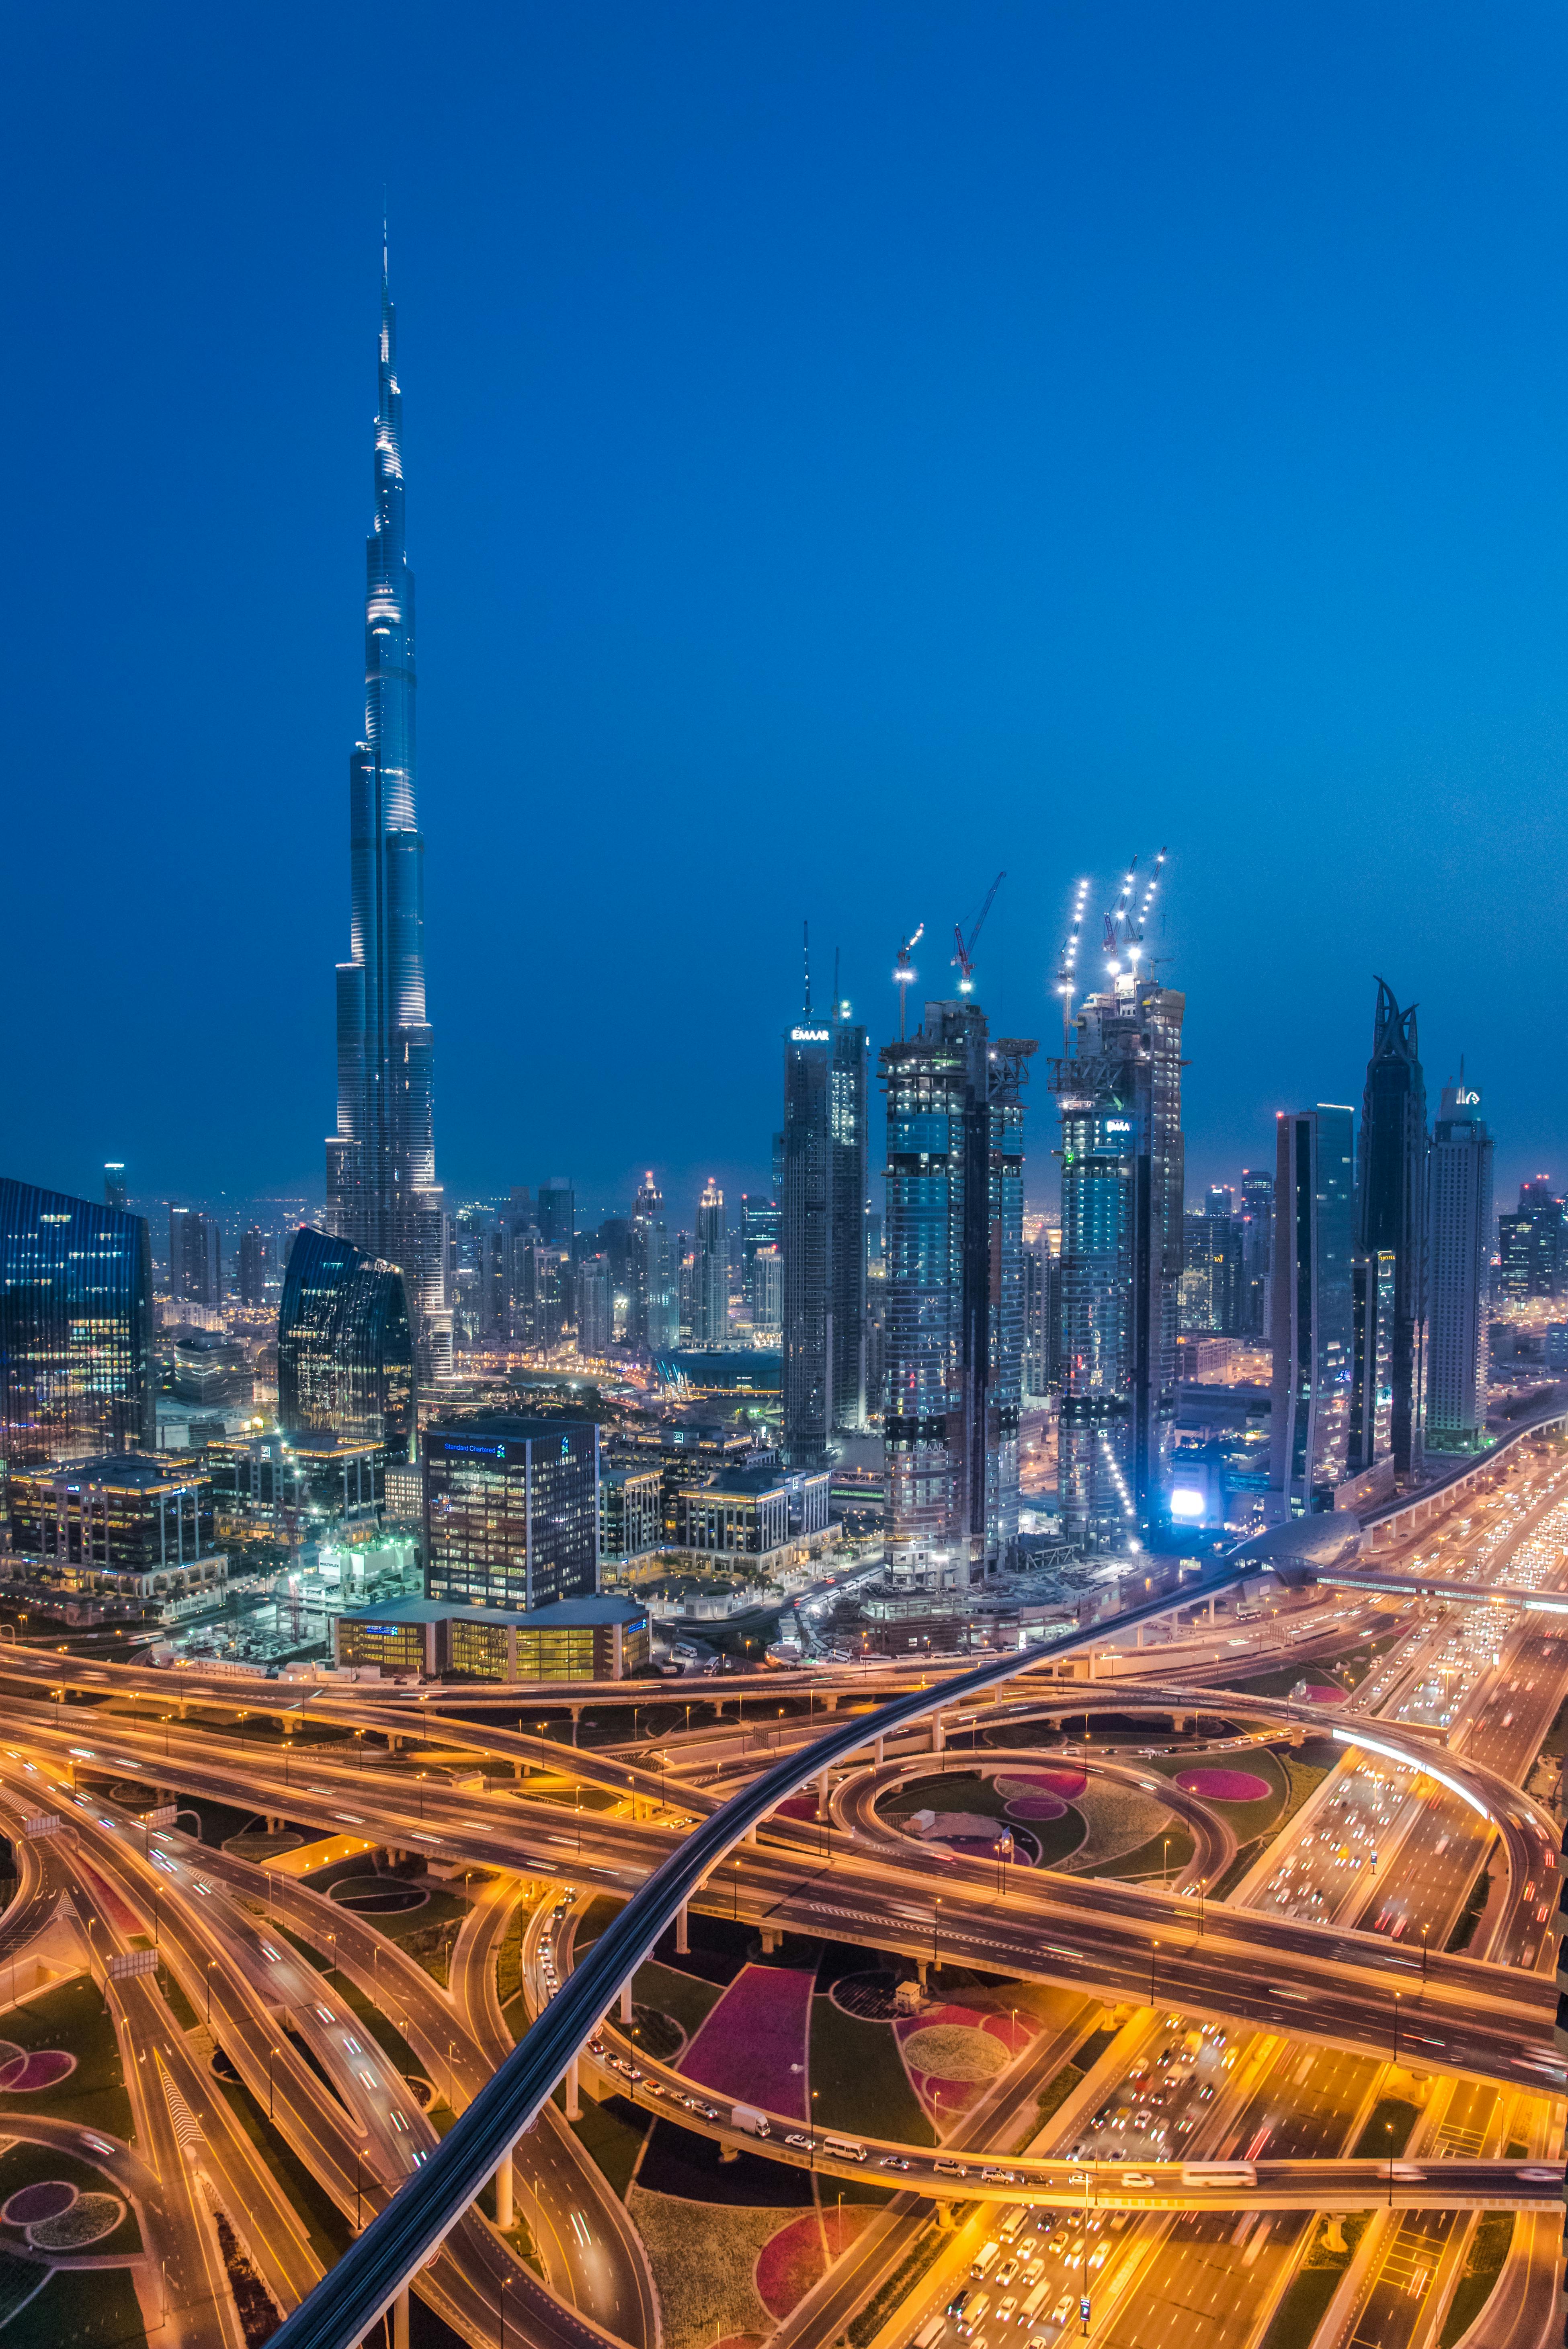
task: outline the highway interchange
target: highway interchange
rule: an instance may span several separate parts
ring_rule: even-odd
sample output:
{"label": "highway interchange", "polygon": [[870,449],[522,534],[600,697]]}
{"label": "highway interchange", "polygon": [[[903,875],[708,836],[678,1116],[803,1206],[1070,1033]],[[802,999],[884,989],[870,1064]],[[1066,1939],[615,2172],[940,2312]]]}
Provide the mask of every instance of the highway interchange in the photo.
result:
{"label": "highway interchange", "polygon": [[[1247,1668],[1349,1651],[1371,1628],[1400,1634],[1332,1724],[1361,1741],[1222,1901],[1197,1899],[1234,1855],[1218,1815],[1181,1801],[1197,1849],[1171,1888],[1012,1868],[942,1854],[890,1828],[878,1797],[934,1759],[929,1722],[835,1764],[815,1818],[772,1816],[693,1898],[777,1932],[862,1942],[923,1968],[959,1961],[1051,1984],[1063,2015],[943,2153],[966,2175],[937,2177],[931,2150],[864,2139],[898,2198],[785,2327],[792,2345],[870,2297],[928,2214],[920,2178],[973,2228],[1012,2183],[1034,2204],[1132,2213],[1095,2281],[1095,2338],[1160,2343],[1201,2265],[1224,2341],[1251,2342],[1294,2271],[1313,2213],[1398,2201],[1389,2245],[1367,2252],[1357,2346],[1417,2339],[1382,2280],[1408,2225],[1439,2226],[1430,2275],[1455,2260],[1477,2207],[1542,2208],[1560,2201],[1563,2065],[1552,2044],[1556,1822],[1521,1785],[1568,1689],[1568,1643],[1518,1610],[1382,1602],[1303,1594],[1248,1636]],[[738,1722],[603,1749],[447,1713],[382,1689],[230,1690],[23,1650],[0,1658],[6,1699],[0,1800],[23,1866],[0,1957],[68,1897],[99,1966],[156,1930],[160,1956],[203,2030],[182,2029],[151,1974],[112,1982],[137,2135],[104,2158],[138,2199],[170,2327],[191,2342],[243,2339],[214,2261],[212,2208],[231,2214],[280,2313],[302,2303],[335,2254],[212,2079],[211,2041],[339,2214],[346,2242],[429,2159],[439,2132],[403,2066],[462,2113],[511,2051],[495,1961],[521,1899],[527,1920],[521,1970],[531,2009],[549,2004],[536,1954],[543,1921],[562,1908],[558,1964],[569,1966],[573,1922],[596,1890],[635,1891],[733,1791],[824,1733],[900,1682],[832,1680],[761,1749]],[[417,2288],[464,2339],[495,2341],[499,2316],[521,2340],[661,2342],[655,2281],[628,2214],[553,2103],[521,2141],[510,2172],[543,2276],[493,2224],[494,2195],[450,2227]],[[167,1796],[243,1805],[308,1829],[487,1871],[441,1986],[387,1934],[289,1876],[139,1820],[110,1790],[128,1779]],[[1456,1580],[1562,1587],[1568,1479],[1544,1452],[1414,1553]],[[1095,1706],[1147,1716],[1150,1746],[1169,1743],[1172,1717],[1321,1728],[1324,1712],[1281,1698],[1216,1699],[1233,1654],[1200,1625],[1171,1645],[1121,1654]],[[1095,2125],[1171,2025],[1225,2025],[1242,2055],[1174,2159]],[[1031,1684],[961,1712],[947,1731],[995,1763],[1039,1756],[1039,1723],[1090,1702],[1083,1685]],[[1046,2061],[1056,2070],[1109,2002],[1126,2020],[1088,2086],[1104,2092],[1018,2150]],[[1400,2078],[1419,2073],[1421,2114],[1399,2165],[1348,2151],[1390,2076],[1398,2031]],[[1521,2219],[1510,2285],[1530,2322],[1552,2220]],[[394,1740],[471,1748],[483,1789],[385,1752]],[[1443,1951],[1488,1848],[1494,1882],[1469,1955]],[[329,1744],[255,1733],[261,1709],[361,1733]],[[1256,2178],[1229,2191],[1182,2181],[1190,2162],[1252,2159]],[[679,2077],[640,2058],[639,2098],[675,2109]],[[822,2146],[788,2147],[781,2116],[770,2154],[833,2174]],[[346,1982],[393,2023],[384,2046],[343,1998]],[[1357,1826],[1377,1835],[1377,1877],[1346,1859]],[[1138,1777],[1127,1737],[1088,1766]],[[684,2108],[684,2125],[733,2144],[733,2123]],[[69,1832],[29,1839],[23,1822],[52,1810]],[[600,2045],[630,2063],[612,2013]],[[929,2274],[893,2321],[919,2321]],[[1236,2204],[1271,2218],[1237,2233]],[[567,1807],[568,1786],[609,1807]],[[592,1691],[595,1712],[634,1693]]]}

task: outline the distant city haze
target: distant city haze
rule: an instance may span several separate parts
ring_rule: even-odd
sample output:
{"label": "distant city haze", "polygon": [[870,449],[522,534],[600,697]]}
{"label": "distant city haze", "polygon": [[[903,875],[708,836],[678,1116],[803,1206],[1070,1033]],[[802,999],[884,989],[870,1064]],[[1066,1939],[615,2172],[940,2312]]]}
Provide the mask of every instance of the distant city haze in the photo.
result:
{"label": "distant city haze", "polygon": [[1054,969],[1077,880],[1093,875],[1082,977],[1098,985],[1094,928],[1131,852],[1171,851],[1152,950],[1160,983],[1184,992],[1186,1195],[1272,1161],[1275,1111],[1360,1098],[1378,972],[1418,1015],[1431,1098],[1466,1065],[1496,1141],[1499,1203],[1537,1170],[1568,1184],[1561,1023],[1519,1010],[1557,1001],[1568,832],[1568,306],[1556,295],[1568,220],[1558,120],[1568,26],[1540,9],[1487,22],[1330,6],[1310,16],[803,8],[782,17],[612,0],[593,12],[479,9],[468,33],[395,5],[376,24],[284,6],[259,46],[248,23],[180,8],[159,29],[93,9],[88,67],[77,18],[36,12],[15,33],[5,400],[15,468],[8,510],[5,1172],[93,1198],[114,1158],[136,1203],[321,1194],[336,1099],[332,970],[348,938],[346,749],[363,728],[361,623],[385,182],[419,604],[420,795],[437,1162],[449,1204],[569,1172],[585,1220],[629,1203],[649,1166],[680,1229],[712,1174],[728,1199],[769,1187],[785,1030],[799,1006],[799,922],[877,1050],[897,1032],[893,955],[923,920],[913,1003],[953,993],[952,934],[1006,868],[975,957],[990,1030],[1041,1040],[1025,1102],[1029,1203],[1055,1206]]}

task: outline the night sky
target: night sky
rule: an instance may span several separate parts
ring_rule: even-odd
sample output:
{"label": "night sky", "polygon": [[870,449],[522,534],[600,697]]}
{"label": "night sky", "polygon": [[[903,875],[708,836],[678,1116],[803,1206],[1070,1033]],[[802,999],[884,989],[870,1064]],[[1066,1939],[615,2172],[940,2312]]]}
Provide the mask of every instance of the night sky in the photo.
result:
{"label": "night sky", "polygon": [[[1171,847],[1161,968],[1188,993],[1188,1185],[1270,1160],[1275,1108],[1359,1097],[1378,970],[1419,1013],[1432,1102],[1463,1051],[1499,1140],[1499,1195],[1539,1166],[1565,1179],[1562,905],[1568,842],[1568,23],[1559,7],[1105,5],[401,5],[39,9],[12,14],[4,98],[6,514],[4,1171],[96,1195],[102,1159],[124,1157],[139,1201],[319,1188],[333,1102],[332,965],[347,952],[346,754],[362,724],[362,609],[383,181],[390,217],[419,626],[420,767],[438,1166],[452,1202],[564,1172],[588,1208],[625,1204],[645,1164],[686,1221],[703,1174],[760,1188],[779,1111],[779,1033],[799,1007],[799,922],[879,1040],[894,1027],[893,951],[923,918],[922,978],[948,992],[951,927],[1007,868],[979,954],[980,997],[1009,1033],[1060,1035],[1051,983],[1073,882],[1091,873],[1098,911],[1131,851]],[[1056,1197],[1043,1071],[1031,1119],[1034,1202]]]}

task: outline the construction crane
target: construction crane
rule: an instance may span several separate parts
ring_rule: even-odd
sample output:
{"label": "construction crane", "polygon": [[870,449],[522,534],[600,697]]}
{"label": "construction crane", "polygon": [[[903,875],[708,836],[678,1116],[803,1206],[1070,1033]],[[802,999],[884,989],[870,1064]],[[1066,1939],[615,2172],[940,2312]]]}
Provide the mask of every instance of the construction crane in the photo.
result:
{"label": "construction crane", "polygon": [[1065,1056],[1069,1045],[1073,1001],[1076,991],[1076,968],[1083,923],[1090,884],[1087,877],[1077,883],[1069,927],[1059,955],[1056,983],[1057,994],[1062,998],[1063,1021],[1063,1050]]}
{"label": "construction crane", "polygon": [[903,940],[898,950],[893,978],[900,991],[900,1041],[905,1040],[905,1019],[908,988],[917,976],[911,959],[913,949],[923,934],[924,926],[923,921],[911,936]]}
{"label": "construction crane", "polygon": [[1105,916],[1104,948],[1109,968],[1114,976],[1119,972],[1123,958],[1135,977],[1142,948],[1148,920],[1160,884],[1168,850],[1161,846],[1135,913],[1132,907],[1138,875],[1138,858],[1135,854],[1124,877],[1121,892],[1114,910]]}
{"label": "construction crane", "polygon": [[973,954],[976,940],[1006,874],[1004,870],[995,876],[972,927],[966,944],[961,925],[954,925],[955,953],[951,959],[960,969],[960,992],[965,994],[973,990]]}

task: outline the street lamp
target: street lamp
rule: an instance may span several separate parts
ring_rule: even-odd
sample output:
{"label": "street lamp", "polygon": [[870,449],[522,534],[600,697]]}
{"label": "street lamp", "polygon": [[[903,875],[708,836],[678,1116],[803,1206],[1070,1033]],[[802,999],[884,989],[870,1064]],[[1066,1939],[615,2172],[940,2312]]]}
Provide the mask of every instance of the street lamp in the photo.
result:
{"label": "street lamp", "polygon": [[940,1897],[936,1897],[934,1907],[933,1931],[933,1971],[937,1970],[939,1963],[939,1929],[941,1900]]}
{"label": "street lamp", "polygon": [[273,2060],[280,2050],[274,2045],[269,2045],[268,2056],[269,2120],[273,2116]]}
{"label": "street lamp", "polygon": [[1160,1941],[1156,1939],[1151,1942],[1150,1967],[1150,2002],[1151,2007],[1155,2004],[1156,1993],[1156,1961]]}

